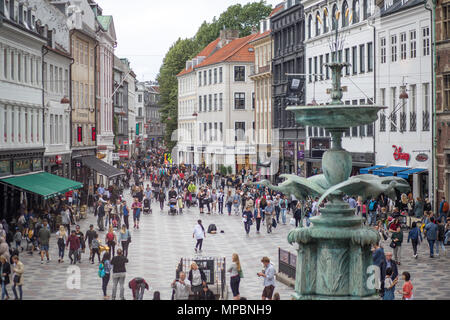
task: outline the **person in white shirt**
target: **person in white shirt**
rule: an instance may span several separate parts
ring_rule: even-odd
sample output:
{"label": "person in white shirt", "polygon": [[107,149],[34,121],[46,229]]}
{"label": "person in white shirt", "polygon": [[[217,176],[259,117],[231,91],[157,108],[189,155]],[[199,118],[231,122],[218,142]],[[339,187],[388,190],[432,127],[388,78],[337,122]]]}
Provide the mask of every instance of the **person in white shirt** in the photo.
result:
{"label": "person in white shirt", "polygon": [[201,220],[197,220],[198,224],[194,227],[193,236],[197,241],[195,248],[195,252],[201,252],[202,250],[202,246],[203,240],[206,236],[205,228],[203,227],[202,222]]}
{"label": "person in white shirt", "polygon": [[178,280],[174,280],[171,286],[174,290],[173,295],[173,300],[188,300],[190,292],[191,284],[189,280],[186,280],[186,276],[184,272],[180,272]]}

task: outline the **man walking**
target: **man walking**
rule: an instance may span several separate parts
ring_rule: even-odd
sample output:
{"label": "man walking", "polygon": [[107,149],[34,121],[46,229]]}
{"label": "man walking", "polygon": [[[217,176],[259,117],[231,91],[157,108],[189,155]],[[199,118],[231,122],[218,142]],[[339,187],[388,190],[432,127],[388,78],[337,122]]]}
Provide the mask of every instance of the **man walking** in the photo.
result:
{"label": "man walking", "polygon": [[264,289],[262,295],[262,300],[272,300],[272,296],[274,291],[275,285],[275,269],[272,263],[270,263],[270,259],[267,257],[263,257],[261,261],[263,263],[264,267],[264,269],[260,272],[256,274],[259,275],[257,276],[264,277]]}
{"label": "man walking", "polygon": [[104,203],[101,201],[98,202],[97,215],[98,219],[97,220],[99,231],[104,231],[104,220],[105,212]]}
{"label": "man walking", "polygon": [[117,255],[113,257],[111,261],[111,265],[113,266],[113,281],[112,300],[115,300],[116,296],[117,288],[118,283],[120,283],[120,298],[125,301],[124,294],[124,285],[126,274],[126,269],[125,264],[129,262],[127,258],[123,256],[123,252],[121,248],[117,249]]}
{"label": "man walking", "polygon": [[273,221],[272,221],[274,213],[274,208],[271,200],[269,200],[268,202],[267,200],[267,205],[264,210],[265,217],[266,221],[267,233],[271,233],[272,231],[272,225]]}
{"label": "man walking", "polygon": [[430,248],[430,258],[434,258],[434,246],[437,239],[438,227],[437,223],[436,225],[434,217],[431,217],[429,222],[426,225],[424,229],[426,233],[426,237],[428,241]]}
{"label": "man walking", "polygon": [[51,236],[50,228],[46,219],[43,220],[43,225],[40,229],[38,234],[38,238],[40,246],[41,264],[43,264],[44,252],[45,254],[47,259],[47,263],[51,262],[50,261],[49,256],[49,240]]}

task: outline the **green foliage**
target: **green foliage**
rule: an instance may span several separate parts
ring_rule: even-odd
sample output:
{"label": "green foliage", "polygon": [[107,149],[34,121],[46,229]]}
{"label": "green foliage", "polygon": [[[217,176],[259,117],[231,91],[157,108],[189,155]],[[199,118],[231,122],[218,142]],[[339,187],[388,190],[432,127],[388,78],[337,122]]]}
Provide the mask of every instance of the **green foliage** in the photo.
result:
{"label": "green foliage", "polygon": [[215,16],[211,23],[204,21],[193,38],[185,39],[180,38],[174,43],[165,56],[157,78],[160,88],[161,98],[160,103],[161,107],[161,121],[166,124],[166,129],[164,139],[167,146],[170,150],[176,145],[176,141],[172,141],[171,137],[173,132],[177,129],[178,104],[178,83],[176,75],[184,69],[186,61],[191,59],[197,55],[205,46],[219,37],[220,32],[223,28],[239,30],[240,38],[251,34],[253,27],[258,27],[260,20],[267,17],[271,11],[271,6],[266,4],[265,0],[258,2],[249,3],[243,6],[240,4],[230,6],[227,10],[220,15],[217,20]]}
{"label": "green foliage", "polygon": [[227,167],[228,175],[231,175],[233,170],[231,166],[229,166]]}
{"label": "green foliage", "polygon": [[220,174],[224,176],[227,175],[227,168],[223,165],[222,164],[219,166],[219,170]]}

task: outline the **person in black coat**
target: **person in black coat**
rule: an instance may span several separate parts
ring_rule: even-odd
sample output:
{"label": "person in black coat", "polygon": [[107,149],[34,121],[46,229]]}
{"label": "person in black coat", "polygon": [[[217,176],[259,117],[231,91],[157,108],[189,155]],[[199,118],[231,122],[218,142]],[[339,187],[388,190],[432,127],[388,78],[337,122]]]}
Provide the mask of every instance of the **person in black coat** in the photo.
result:
{"label": "person in black coat", "polygon": [[392,252],[386,252],[385,255],[385,259],[381,262],[380,267],[381,286],[380,293],[380,294],[383,298],[384,292],[384,282],[386,275],[386,270],[387,268],[391,268],[393,273],[391,277],[394,281],[398,277],[398,273],[397,262],[392,259]]}
{"label": "person in black coat", "polygon": [[199,300],[216,300],[216,298],[213,292],[209,289],[207,285],[206,284],[203,286],[203,290],[200,292],[199,296]]}
{"label": "person in black coat", "polygon": [[10,264],[4,256],[0,256],[0,273],[1,279],[0,277],[1,291],[1,300],[7,300],[9,299],[9,295],[7,291],[7,286],[10,282],[10,278],[11,270]]}

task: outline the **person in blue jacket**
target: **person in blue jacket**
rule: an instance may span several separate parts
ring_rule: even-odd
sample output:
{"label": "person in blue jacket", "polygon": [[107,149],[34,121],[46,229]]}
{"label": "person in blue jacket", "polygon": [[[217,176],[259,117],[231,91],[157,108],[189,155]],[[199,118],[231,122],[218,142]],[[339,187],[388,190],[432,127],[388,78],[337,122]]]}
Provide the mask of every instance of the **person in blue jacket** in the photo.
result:
{"label": "person in blue jacket", "polygon": [[409,243],[411,239],[411,241],[413,249],[413,257],[417,259],[418,254],[417,253],[417,247],[420,242],[422,242],[422,236],[420,231],[418,227],[416,222],[414,222],[413,221],[411,230],[409,232],[407,242]]}
{"label": "person in blue jacket", "polygon": [[438,227],[438,226],[435,222],[435,221],[434,217],[431,217],[429,222],[426,224],[424,229],[426,233],[426,237],[428,241],[430,248],[430,258],[434,258],[434,245],[437,239]]}

